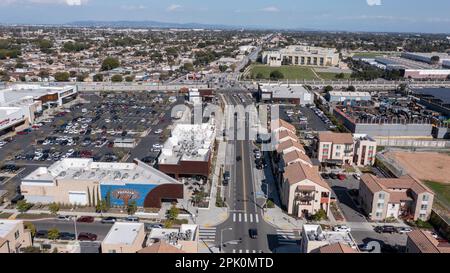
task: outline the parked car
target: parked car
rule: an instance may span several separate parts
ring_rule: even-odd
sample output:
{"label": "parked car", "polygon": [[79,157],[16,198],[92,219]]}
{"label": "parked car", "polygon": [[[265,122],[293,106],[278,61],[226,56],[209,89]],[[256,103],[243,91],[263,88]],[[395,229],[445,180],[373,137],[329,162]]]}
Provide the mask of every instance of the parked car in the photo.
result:
{"label": "parked car", "polygon": [[337,177],[339,180],[344,181],[346,179],[346,175],[345,174],[341,174],[341,173],[337,175]]}
{"label": "parked car", "polygon": [[360,174],[355,173],[353,176],[355,179],[360,180],[361,178]]}
{"label": "parked car", "polygon": [[38,230],[35,234],[34,238],[35,236],[35,238],[46,239],[48,238],[48,231],[46,230]]}
{"label": "parked car", "polygon": [[338,179],[338,175],[334,173],[330,173],[330,178],[333,179]]}
{"label": "parked car", "polygon": [[139,222],[139,218],[135,216],[129,216],[125,218],[125,221],[130,222]]}
{"label": "parked car", "polygon": [[72,233],[64,232],[60,232],[59,235],[59,239],[62,240],[74,240],[76,239],[76,235]]}
{"label": "parked car", "polygon": [[397,232],[401,234],[405,234],[411,232],[412,230],[412,228],[408,227],[399,227],[398,229],[397,227]]}
{"label": "parked car", "polygon": [[105,217],[107,218],[103,218],[101,221],[101,223],[103,223],[114,224],[117,220],[117,218],[113,217]]}
{"label": "parked car", "polygon": [[396,228],[394,226],[390,226],[387,225],[383,226],[379,226],[375,227],[374,231],[378,233],[394,233],[396,232]]}
{"label": "parked car", "polygon": [[258,233],[257,229],[253,228],[251,229],[249,229],[249,234],[250,238],[255,239],[257,239],[258,235]]}
{"label": "parked car", "polygon": [[344,225],[338,225],[334,227],[333,226],[333,231],[340,232],[351,232],[351,229],[348,227]]}
{"label": "parked car", "polygon": [[330,174],[326,173],[322,173],[321,175],[323,179],[329,179],[330,178]]}
{"label": "parked car", "polygon": [[369,244],[363,244],[358,246],[359,250],[365,252],[369,252],[373,250],[373,247],[368,245]]}
{"label": "parked car", "polygon": [[92,233],[84,232],[80,232],[78,236],[78,240],[83,241],[96,241],[97,239],[97,235]]}
{"label": "parked car", "polygon": [[63,215],[59,215],[57,218],[57,220],[62,221],[69,221],[71,220],[71,216]]}
{"label": "parked car", "polygon": [[94,222],[94,217],[90,216],[82,216],[78,218],[77,221],[77,222],[90,223]]}

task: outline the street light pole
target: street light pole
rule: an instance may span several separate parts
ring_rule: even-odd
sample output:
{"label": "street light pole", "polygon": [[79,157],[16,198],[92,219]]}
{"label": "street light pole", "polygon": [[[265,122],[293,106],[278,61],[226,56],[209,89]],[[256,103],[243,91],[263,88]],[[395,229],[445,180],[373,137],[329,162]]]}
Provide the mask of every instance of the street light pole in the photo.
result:
{"label": "street light pole", "polygon": [[223,240],[223,231],[228,230],[232,230],[232,228],[226,228],[221,230],[221,234],[220,247],[219,246],[220,252],[222,252]]}

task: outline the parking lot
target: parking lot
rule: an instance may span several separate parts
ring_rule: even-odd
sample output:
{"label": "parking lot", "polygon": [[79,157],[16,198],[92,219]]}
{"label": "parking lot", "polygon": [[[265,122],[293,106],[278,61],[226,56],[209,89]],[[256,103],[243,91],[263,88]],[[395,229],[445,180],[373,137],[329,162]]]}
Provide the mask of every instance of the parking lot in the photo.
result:
{"label": "parking lot", "polygon": [[318,132],[323,131],[327,131],[330,129],[331,123],[323,114],[323,118],[314,112],[315,110],[320,111],[319,109],[310,107],[298,106],[280,106],[280,118],[285,120],[291,123],[295,126],[300,130],[314,131]]}
{"label": "parking lot", "polygon": [[[95,161],[109,162],[132,161],[136,158],[143,160],[148,163],[155,163],[160,151],[161,144],[166,140],[170,133],[166,128],[172,123],[171,110],[174,105],[183,102],[183,97],[177,97],[173,94],[169,94],[150,92],[134,92],[94,93],[81,93],[79,98],[68,107],[55,109],[53,114],[42,117],[40,122],[4,141],[0,149],[0,155],[3,164],[19,166],[25,170],[19,175],[23,177],[39,166],[49,166],[54,162],[67,157],[76,158],[91,158]],[[13,190],[16,186],[6,185],[10,183],[16,184],[20,183],[20,176],[13,179],[8,179],[8,183],[0,182],[0,189]],[[136,147],[116,147],[115,141],[131,139]]]}

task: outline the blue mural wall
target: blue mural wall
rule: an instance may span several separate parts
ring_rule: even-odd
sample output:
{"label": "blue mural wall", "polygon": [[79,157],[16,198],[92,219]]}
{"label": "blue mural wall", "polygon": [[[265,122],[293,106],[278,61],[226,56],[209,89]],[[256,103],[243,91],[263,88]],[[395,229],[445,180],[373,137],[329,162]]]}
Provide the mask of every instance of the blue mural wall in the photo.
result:
{"label": "blue mural wall", "polygon": [[127,184],[125,185],[100,185],[101,197],[102,199],[106,199],[108,192],[110,192],[111,206],[124,206],[124,201],[118,198],[121,194],[126,193],[130,194],[133,196],[130,202],[134,200],[138,206],[143,207],[145,198],[149,192],[158,186],[153,184]]}

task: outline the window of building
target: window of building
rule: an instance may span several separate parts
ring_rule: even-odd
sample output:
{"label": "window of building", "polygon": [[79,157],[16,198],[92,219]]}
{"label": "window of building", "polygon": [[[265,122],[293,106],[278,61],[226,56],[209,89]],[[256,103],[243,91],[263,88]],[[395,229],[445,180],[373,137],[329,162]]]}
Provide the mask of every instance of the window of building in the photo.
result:
{"label": "window of building", "polygon": [[18,239],[20,235],[20,233],[18,229],[15,233],[15,239]]}
{"label": "window of building", "polygon": [[427,205],[421,205],[421,210],[427,210]]}
{"label": "window of building", "polygon": [[419,214],[419,218],[424,219],[426,218],[426,214]]}
{"label": "window of building", "polygon": [[377,208],[381,209],[382,207],[383,209],[384,204],[382,203],[378,203],[377,206]]}
{"label": "window of building", "polygon": [[429,196],[427,195],[423,195],[422,201],[423,200],[424,201],[428,201],[429,200]]}
{"label": "window of building", "polygon": [[379,199],[382,200],[384,200],[385,196],[385,194],[384,193],[380,193],[379,195]]}
{"label": "window of building", "polygon": [[378,212],[377,211],[376,216],[378,218],[382,216],[382,213]]}

